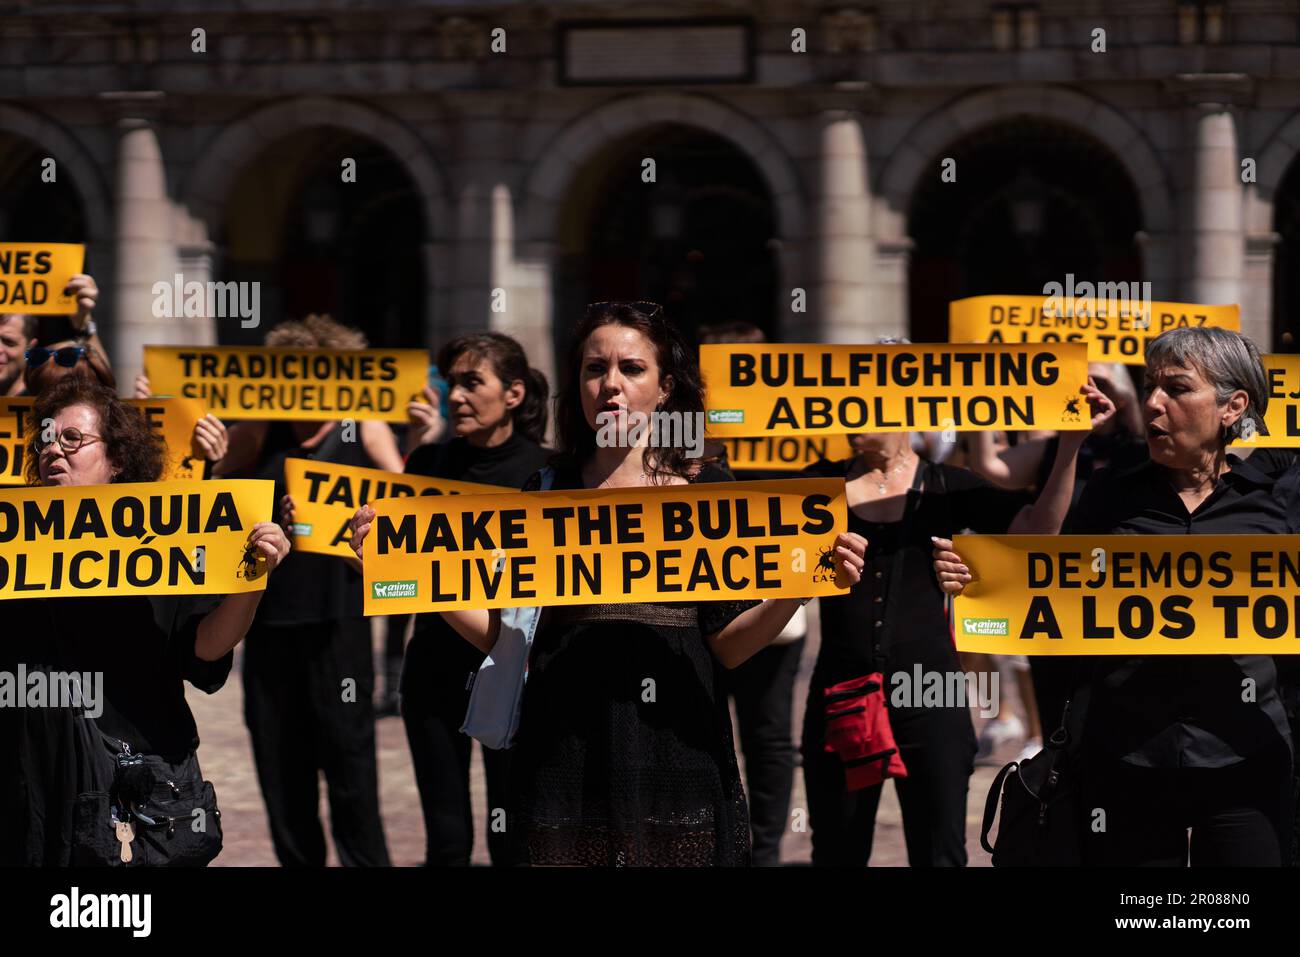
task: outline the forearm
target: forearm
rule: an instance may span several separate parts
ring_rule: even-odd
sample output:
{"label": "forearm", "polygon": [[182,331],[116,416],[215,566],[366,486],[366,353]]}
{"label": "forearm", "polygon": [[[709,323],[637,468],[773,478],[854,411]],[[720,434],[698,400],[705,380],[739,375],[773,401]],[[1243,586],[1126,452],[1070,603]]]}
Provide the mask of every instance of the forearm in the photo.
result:
{"label": "forearm", "polygon": [[254,592],[228,595],[215,610],[202,619],[198,627],[195,648],[196,656],[205,661],[216,661],[231,651],[245,636],[253,621],[263,592]]}
{"label": "forearm", "polygon": [[1054,535],[1059,533],[1071,504],[1073,493],[1078,453],[1088,433],[1082,432],[1062,433],[1053,467],[1048,479],[1034,504],[1023,510],[1012,523],[1007,532],[1014,534]]}
{"label": "forearm", "polygon": [[779,635],[801,604],[799,599],[782,598],[765,600],[760,604],[747,610],[718,632],[707,639],[716,658],[727,668],[735,668],[770,644]]}
{"label": "forearm", "polygon": [[468,610],[446,611],[440,613],[449,625],[460,635],[485,654],[490,653],[498,637],[500,625],[500,614],[499,610],[467,609]]}

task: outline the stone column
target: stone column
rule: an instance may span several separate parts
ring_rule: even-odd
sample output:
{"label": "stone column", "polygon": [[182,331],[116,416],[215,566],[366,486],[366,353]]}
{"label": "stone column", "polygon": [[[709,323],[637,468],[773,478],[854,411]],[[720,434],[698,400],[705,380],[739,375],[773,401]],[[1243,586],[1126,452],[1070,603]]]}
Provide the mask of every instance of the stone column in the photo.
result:
{"label": "stone column", "polygon": [[1235,109],[1250,93],[1250,79],[1243,74],[1181,74],[1170,83],[1168,88],[1183,100],[1188,113],[1190,167],[1180,179],[1186,186],[1180,193],[1180,208],[1184,210],[1184,231],[1187,271],[1183,278],[1183,294],[1191,301],[1214,304],[1241,303],[1244,266],[1243,194]]}
{"label": "stone column", "polygon": [[869,289],[873,279],[873,251],[870,233],[870,192],[868,186],[866,145],[859,115],[840,109],[824,111],[818,118],[819,152],[816,190],[812,205],[816,254],[813,266],[813,288],[809,290],[810,332],[819,341],[835,343],[861,342],[870,334]]}
{"label": "stone column", "polygon": [[102,99],[116,109],[117,151],[115,201],[116,209],[114,298],[115,328],[109,332],[114,370],[122,390],[129,390],[143,363],[144,344],[185,344],[184,317],[154,317],[154,282],[172,283],[179,269],[172,233],[172,206],[167,194],[166,173],[156,128],[163,95],[159,92],[102,93]]}

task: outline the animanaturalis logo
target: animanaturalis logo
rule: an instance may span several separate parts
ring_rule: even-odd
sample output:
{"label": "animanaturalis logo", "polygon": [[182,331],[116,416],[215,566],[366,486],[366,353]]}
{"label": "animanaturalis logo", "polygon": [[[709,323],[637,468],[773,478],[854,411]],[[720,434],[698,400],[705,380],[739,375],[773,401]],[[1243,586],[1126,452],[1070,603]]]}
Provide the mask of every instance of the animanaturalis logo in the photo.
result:
{"label": "animanaturalis logo", "polygon": [[963,633],[972,636],[1007,636],[1009,632],[1007,618],[962,618]]}
{"label": "animanaturalis logo", "polygon": [[744,409],[708,409],[708,422],[715,424],[744,424]]}
{"label": "animanaturalis logo", "polygon": [[414,580],[378,582],[372,583],[372,596],[376,599],[403,598],[417,598],[418,582]]}

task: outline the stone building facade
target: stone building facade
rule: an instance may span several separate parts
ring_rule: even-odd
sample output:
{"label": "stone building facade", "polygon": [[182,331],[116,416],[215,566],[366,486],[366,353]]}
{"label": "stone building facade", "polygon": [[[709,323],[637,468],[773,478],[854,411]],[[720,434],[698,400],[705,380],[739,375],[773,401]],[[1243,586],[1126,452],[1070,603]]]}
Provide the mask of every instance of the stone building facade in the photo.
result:
{"label": "stone building facade", "polygon": [[[788,341],[861,341],[884,333],[942,339],[946,300],[976,293],[1035,293],[1046,280],[1144,280],[1156,299],[1241,303],[1245,330],[1268,349],[1295,350],[1300,320],[1300,3],[1283,0],[1040,0],[1036,3],[947,0],[516,3],[313,0],[3,0],[0,4],[0,240],[84,240],[103,295],[102,324],[128,383],[146,343],[252,342],[278,318],[327,309],[366,329],[377,344],[434,346],[462,330],[501,329],[522,339],[536,364],[550,369],[582,302],[603,298],[658,298],[685,324],[746,318]],[[261,330],[243,330],[238,318],[155,318],[153,284],[183,279],[261,282]],[[53,157],[56,182],[41,178]]]}

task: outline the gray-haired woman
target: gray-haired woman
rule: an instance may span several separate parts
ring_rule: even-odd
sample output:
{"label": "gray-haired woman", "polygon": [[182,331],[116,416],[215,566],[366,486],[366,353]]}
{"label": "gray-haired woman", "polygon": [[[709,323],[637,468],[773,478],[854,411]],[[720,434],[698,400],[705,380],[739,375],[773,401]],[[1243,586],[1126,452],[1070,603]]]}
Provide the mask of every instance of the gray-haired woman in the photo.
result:
{"label": "gray-haired woman", "polygon": [[[1082,741],[1086,761],[1085,808],[1105,810],[1105,830],[1086,829],[1085,857],[1090,864],[1184,866],[1189,860],[1193,866],[1279,865],[1289,851],[1292,809],[1291,782],[1292,742],[1273,656],[1176,655],[1132,657],[1106,656],[1076,659],[1092,688]],[[1148,345],[1144,417],[1150,461],[1126,468],[1108,468],[1094,475],[1062,530],[1064,534],[1185,534],[1194,535],[1293,534],[1300,530],[1300,465],[1270,473],[1228,452],[1229,444],[1252,428],[1260,432],[1268,399],[1267,381],[1256,345],[1236,333],[1216,328],[1181,328],[1163,334]],[[971,570],[944,540],[935,550],[935,568],[944,590],[956,594],[971,580]],[[1197,621],[1199,634],[1223,626],[1218,621]]]}

